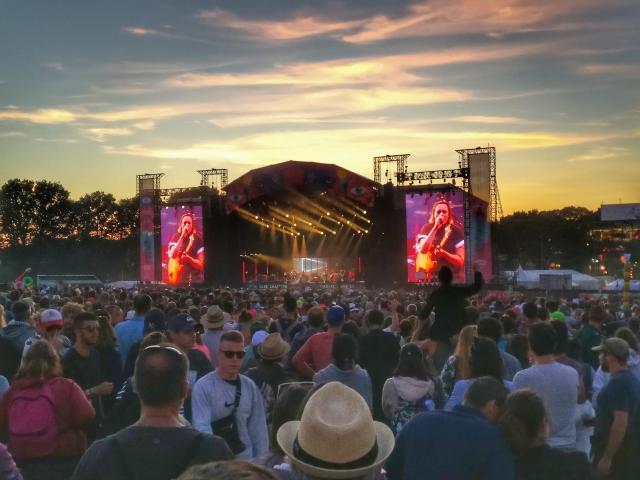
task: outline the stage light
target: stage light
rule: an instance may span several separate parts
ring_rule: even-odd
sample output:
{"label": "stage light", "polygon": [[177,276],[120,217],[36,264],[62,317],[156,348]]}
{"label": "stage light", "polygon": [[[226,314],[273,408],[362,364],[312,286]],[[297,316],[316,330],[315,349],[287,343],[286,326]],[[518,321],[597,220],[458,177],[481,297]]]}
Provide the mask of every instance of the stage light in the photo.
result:
{"label": "stage light", "polygon": [[257,215],[253,218],[258,219],[259,217]]}
{"label": "stage light", "polygon": [[287,217],[285,218],[289,218],[289,214],[284,215]]}
{"label": "stage light", "polygon": [[367,214],[367,211],[365,210],[362,211],[364,212],[362,213]]}

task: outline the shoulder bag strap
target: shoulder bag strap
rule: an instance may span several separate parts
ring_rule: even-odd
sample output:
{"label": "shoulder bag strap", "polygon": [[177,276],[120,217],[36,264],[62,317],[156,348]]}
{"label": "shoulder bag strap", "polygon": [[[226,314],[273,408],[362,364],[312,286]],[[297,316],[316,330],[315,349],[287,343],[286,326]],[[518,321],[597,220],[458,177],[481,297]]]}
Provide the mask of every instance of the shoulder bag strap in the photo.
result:
{"label": "shoulder bag strap", "polygon": [[241,383],[242,381],[240,376],[238,376],[238,382],[236,385],[235,396],[233,412],[231,413],[235,414],[236,411],[239,406],[240,402],[241,394]]}

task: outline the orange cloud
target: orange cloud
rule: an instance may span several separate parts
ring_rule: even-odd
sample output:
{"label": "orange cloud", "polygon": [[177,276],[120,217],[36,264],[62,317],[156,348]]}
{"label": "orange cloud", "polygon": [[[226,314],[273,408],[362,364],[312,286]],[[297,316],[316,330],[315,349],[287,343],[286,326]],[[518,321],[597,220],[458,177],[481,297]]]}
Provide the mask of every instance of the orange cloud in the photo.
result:
{"label": "orange cloud", "polygon": [[475,116],[472,115],[468,116],[455,117],[453,120],[457,122],[466,123],[491,124],[519,124],[532,123],[531,121],[524,119],[516,117],[490,116]]}
{"label": "orange cloud", "polygon": [[584,75],[598,75],[602,74],[625,75],[634,75],[632,76],[640,75],[640,64],[627,64],[621,63],[619,64],[586,64],[579,67],[578,72]]}
{"label": "orange cloud", "polygon": [[133,35],[139,36],[158,35],[162,33],[156,30],[137,27],[126,27],[125,26],[124,31]]}
{"label": "orange cloud", "polygon": [[299,16],[285,21],[245,20],[233,14],[219,9],[204,11],[197,15],[197,18],[207,25],[215,27],[223,27],[241,31],[246,34],[260,38],[274,40],[287,40],[300,39],[350,30],[363,25],[366,20],[346,21],[333,21],[326,19],[309,16]]}
{"label": "orange cloud", "polygon": [[77,115],[71,111],[59,109],[39,109],[29,112],[17,110],[12,108],[7,110],[0,110],[0,120],[17,121],[28,122],[38,124],[63,124],[72,122],[77,119]]}

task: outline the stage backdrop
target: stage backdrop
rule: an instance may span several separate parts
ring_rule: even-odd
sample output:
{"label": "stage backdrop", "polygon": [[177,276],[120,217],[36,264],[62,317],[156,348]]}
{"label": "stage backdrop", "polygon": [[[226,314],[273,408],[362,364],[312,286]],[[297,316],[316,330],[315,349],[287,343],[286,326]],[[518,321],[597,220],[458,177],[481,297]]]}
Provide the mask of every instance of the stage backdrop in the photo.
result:
{"label": "stage backdrop", "polygon": [[445,187],[441,189],[432,189],[416,193],[406,193],[405,198],[406,224],[407,229],[406,240],[407,282],[437,282],[437,274],[442,265],[446,265],[452,268],[454,275],[454,282],[465,282],[464,262],[465,258],[464,229],[464,194],[462,190],[449,187]]}
{"label": "stage backdrop", "polygon": [[[161,211],[161,260],[162,282],[173,285],[190,285],[204,283],[204,262],[206,258],[203,236],[202,205],[186,205],[184,206],[171,206],[163,207]],[[194,219],[194,227],[193,235],[186,236],[182,243],[181,251],[196,261],[202,263],[201,269],[185,260],[178,260],[181,256],[174,260],[169,258],[169,248],[177,243],[180,236],[179,230],[181,219],[190,212]]]}

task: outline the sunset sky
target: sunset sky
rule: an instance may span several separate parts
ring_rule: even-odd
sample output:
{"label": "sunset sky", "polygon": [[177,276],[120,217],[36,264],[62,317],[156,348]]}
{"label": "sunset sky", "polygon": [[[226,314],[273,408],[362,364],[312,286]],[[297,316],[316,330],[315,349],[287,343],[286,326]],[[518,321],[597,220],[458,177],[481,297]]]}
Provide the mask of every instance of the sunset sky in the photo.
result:
{"label": "sunset sky", "polygon": [[287,160],[332,162],[372,178],[372,156],[410,152],[409,171],[457,167],[456,149],[496,146],[498,182],[504,211],[556,208],[572,204],[596,209],[601,203],[640,202],[640,8],[637,0],[537,1],[533,0],[325,1],[277,0],[178,1],[164,0],[56,1],[0,0],[0,184],[13,177],[61,181],[74,198],[99,189],[121,198],[135,195],[135,174],[164,172],[163,187],[198,185],[198,168],[228,168],[231,180],[250,169]]}

